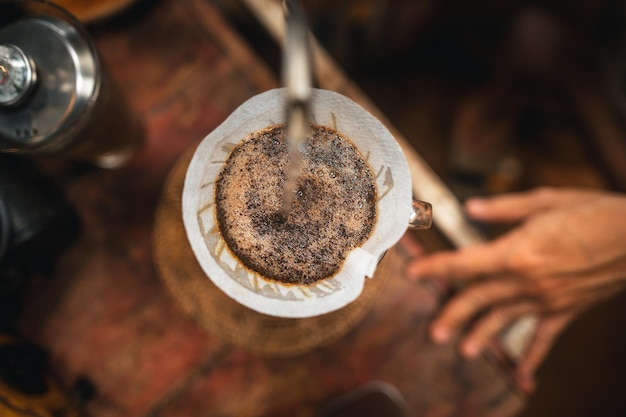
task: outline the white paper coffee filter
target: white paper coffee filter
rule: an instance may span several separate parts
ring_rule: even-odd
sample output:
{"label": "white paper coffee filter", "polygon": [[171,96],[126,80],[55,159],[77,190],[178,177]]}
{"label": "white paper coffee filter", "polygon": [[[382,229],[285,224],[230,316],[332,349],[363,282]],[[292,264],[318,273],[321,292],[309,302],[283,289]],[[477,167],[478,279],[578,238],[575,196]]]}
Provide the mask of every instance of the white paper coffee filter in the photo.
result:
{"label": "white paper coffee filter", "polygon": [[314,89],[311,106],[312,123],[333,128],[354,143],[376,176],[378,208],[377,220],[371,236],[363,245],[350,253],[340,271],[333,276],[311,285],[283,284],[263,277],[243,267],[228,249],[217,228],[214,200],[216,180],[225,162],[236,145],[255,131],[285,123],[284,89],[275,89],[255,96],[244,103],[200,143],[188,167],[182,197],[183,219],[190,244],[199,263],[206,274],[222,291],[246,307],[268,315],[289,318],[313,317],[339,309],[356,299],[362,291],[365,277],[372,277],[377,264],[384,252],[396,243],[407,228],[412,202],[410,176],[407,162],[398,144],[382,123],[350,99],[330,91]]}

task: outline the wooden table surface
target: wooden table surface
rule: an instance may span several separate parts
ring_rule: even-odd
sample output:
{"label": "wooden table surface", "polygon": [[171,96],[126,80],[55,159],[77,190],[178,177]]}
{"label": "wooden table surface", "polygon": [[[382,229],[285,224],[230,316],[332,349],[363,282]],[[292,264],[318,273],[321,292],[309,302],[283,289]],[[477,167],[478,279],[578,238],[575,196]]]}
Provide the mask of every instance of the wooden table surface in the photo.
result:
{"label": "wooden table surface", "polygon": [[426,290],[408,282],[399,274],[392,274],[366,316],[340,339],[300,355],[285,358],[260,355],[220,340],[185,314],[161,281],[153,259],[152,242],[156,213],[166,178],[181,155],[192,148],[240,104],[253,95],[276,86],[276,81],[240,40],[208,0],[160,0],[135,19],[97,32],[94,37],[109,71],[146,126],[146,145],[129,166],[116,170],[78,169],[69,162],[51,164],[51,175],[55,176],[80,215],[83,227],[77,242],[60,258],[53,276],[32,285],[20,327],[25,335],[50,351],[53,368],[67,385],[83,375],[96,385],[97,395],[87,405],[87,412],[94,417],[169,416],[311,416],[331,399],[371,380],[384,380],[399,388],[413,416],[512,416],[523,406],[523,398],[512,389],[505,370],[485,358],[467,362],[459,359],[453,347],[433,346],[424,335],[434,304]]}

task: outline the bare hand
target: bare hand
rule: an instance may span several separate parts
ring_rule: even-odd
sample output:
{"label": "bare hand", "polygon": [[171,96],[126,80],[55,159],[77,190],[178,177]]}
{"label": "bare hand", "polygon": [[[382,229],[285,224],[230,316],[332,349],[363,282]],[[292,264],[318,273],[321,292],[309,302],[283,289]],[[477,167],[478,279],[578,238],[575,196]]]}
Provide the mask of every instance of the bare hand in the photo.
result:
{"label": "bare hand", "polygon": [[518,378],[523,388],[530,390],[534,387],[534,372],[550,349],[556,337],[575,316],[588,307],[614,294],[626,286],[626,197],[612,193],[587,190],[542,188],[530,192],[504,195],[488,199],[474,199],[467,202],[466,207],[469,216],[479,221],[494,222],[522,222],[519,226],[494,241],[454,251],[440,253],[414,260],[408,266],[408,277],[416,279],[433,278],[446,281],[463,289],[447,303],[431,325],[431,336],[437,342],[443,343],[451,339],[453,332],[462,331],[461,352],[467,357],[475,357],[509,324],[524,315],[533,314],[541,318],[536,335],[517,368]]}

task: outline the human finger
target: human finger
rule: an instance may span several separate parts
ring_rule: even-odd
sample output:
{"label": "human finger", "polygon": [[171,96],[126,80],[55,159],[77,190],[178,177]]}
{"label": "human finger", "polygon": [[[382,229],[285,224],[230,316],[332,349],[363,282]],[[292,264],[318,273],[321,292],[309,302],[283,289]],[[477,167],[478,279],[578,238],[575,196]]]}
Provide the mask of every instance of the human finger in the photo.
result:
{"label": "human finger", "polygon": [[496,222],[514,222],[522,220],[540,211],[568,204],[572,204],[588,197],[581,191],[549,187],[540,187],[529,191],[504,194],[487,198],[471,198],[466,201],[465,206],[468,215],[474,219],[478,220]]}
{"label": "human finger", "polygon": [[407,276],[412,279],[429,278],[434,277],[445,278],[454,281],[466,281],[481,276],[493,274],[502,270],[504,256],[501,255],[500,245],[492,242],[470,246],[456,251],[441,252],[412,261],[407,267]]}
{"label": "human finger", "polygon": [[473,358],[478,356],[483,350],[488,345],[496,338],[498,334],[502,331],[515,320],[521,317],[531,313],[537,312],[539,307],[536,301],[525,299],[526,300],[495,308],[477,321],[467,335],[463,338],[460,348],[462,354],[468,358]]}
{"label": "human finger", "polygon": [[491,280],[470,286],[448,301],[430,326],[431,337],[435,342],[443,343],[449,340],[452,334],[485,309],[524,294],[523,284],[516,280]]}
{"label": "human finger", "polygon": [[541,320],[537,329],[535,335],[531,341],[526,353],[517,365],[517,377],[519,385],[527,392],[532,392],[535,388],[536,384],[534,376],[537,369],[550,351],[555,341],[562,331],[568,325],[575,315],[575,312],[569,312],[549,317]]}
{"label": "human finger", "polygon": [[479,220],[497,222],[512,222],[519,221],[534,213],[539,209],[545,208],[545,202],[539,205],[538,197],[540,197],[539,193],[535,191],[524,192],[504,194],[487,198],[470,198],[465,203],[465,208],[469,216],[474,219]]}

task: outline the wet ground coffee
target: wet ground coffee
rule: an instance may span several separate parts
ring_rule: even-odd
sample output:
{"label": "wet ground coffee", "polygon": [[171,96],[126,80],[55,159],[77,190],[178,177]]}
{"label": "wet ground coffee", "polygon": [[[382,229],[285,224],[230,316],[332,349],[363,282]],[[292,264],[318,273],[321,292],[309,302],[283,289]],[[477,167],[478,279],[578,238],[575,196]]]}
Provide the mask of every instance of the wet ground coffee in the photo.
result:
{"label": "wet ground coffee", "polygon": [[376,218],[376,189],[374,173],[352,143],[331,128],[312,125],[309,137],[303,145],[300,172],[292,206],[286,221],[281,216],[283,190],[288,164],[288,146],[284,125],[278,125],[253,133],[235,147],[225,163],[216,183],[216,210],[218,227],[231,252],[248,268],[268,279],[288,284],[311,284],[335,274],[340,268],[349,252],[363,243],[371,234]]}

